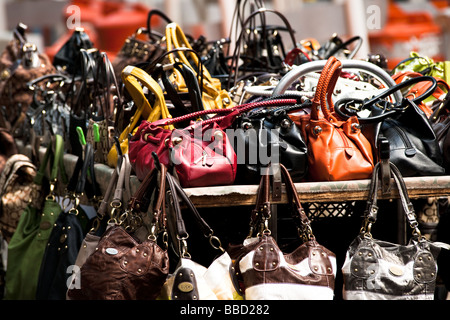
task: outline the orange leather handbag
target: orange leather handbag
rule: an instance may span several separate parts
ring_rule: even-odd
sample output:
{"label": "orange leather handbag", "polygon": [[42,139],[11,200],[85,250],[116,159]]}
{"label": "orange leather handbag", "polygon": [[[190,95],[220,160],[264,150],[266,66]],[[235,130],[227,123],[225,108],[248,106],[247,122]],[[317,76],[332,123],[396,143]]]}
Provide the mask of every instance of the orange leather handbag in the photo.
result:
{"label": "orange leather handbag", "polygon": [[302,122],[302,129],[306,136],[308,148],[309,174],[308,179],[311,181],[332,181],[366,179],[371,177],[374,166],[373,156],[371,144],[361,132],[359,122],[356,117],[351,117],[346,120],[340,120],[334,112],[334,107],[331,99],[331,95],[342,70],[341,62],[334,57],[330,57],[327,62],[321,73],[312,104],[310,119]]}

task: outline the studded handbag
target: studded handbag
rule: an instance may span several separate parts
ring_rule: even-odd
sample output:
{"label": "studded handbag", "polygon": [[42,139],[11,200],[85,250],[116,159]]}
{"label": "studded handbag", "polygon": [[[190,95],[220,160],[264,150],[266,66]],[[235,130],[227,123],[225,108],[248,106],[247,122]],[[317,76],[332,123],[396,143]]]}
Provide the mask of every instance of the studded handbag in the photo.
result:
{"label": "studded handbag", "polygon": [[413,232],[408,244],[399,244],[377,239],[372,235],[372,229],[377,219],[378,212],[377,201],[377,196],[379,184],[380,162],[374,168],[362,227],[360,233],[348,247],[342,270],[344,280],[343,293],[343,298],[347,300],[434,300],[437,275],[437,258],[441,248],[423,237],[418,227],[419,225],[402,176],[399,170],[393,163],[389,163],[389,168],[399,192],[401,202],[407,221]]}

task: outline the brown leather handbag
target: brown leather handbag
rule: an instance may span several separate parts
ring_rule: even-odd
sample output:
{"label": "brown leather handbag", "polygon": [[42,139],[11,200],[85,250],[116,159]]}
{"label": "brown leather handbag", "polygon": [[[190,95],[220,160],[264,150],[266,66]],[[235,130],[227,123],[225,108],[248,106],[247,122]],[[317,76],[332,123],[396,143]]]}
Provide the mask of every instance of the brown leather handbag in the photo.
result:
{"label": "brown leather handbag", "polygon": [[[164,232],[163,228],[157,228],[165,225],[162,212],[164,205],[165,178],[160,178],[165,176],[166,168],[162,165],[161,176],[156,169],[149,173],[129,202],[128,207],[123,213],[119,222],[108,229],[102,236],[94,253],[87,258],[80,270],[80,280],[79,287],[73,286],[67,293],[69,300],[155,300],[159,294],[169,272],[169,260],[167,250],[162,248],[158,245],[158,235]],[[153,193],[155,197],[153,204],[153,214],[148,237],[143,241],[139,240],[133,233],[140,225],[143,217],[147,213]]]}
{"label": "brown leather handbag", "polygon": [[331,98],[333,90],[342,70],[340,61],[334,57],[330,57],[321,73],[312,104],[310,119],[303,118],[301,125],[306,138],[309,154],[309,169],[308,180],[313,181],[332,181],[366,179],[371,177],[374,166],[372,146],[368,140],[361,132],[359,122],[356,117],[351,117],[344,121],[336,116]]}
{"label": "brown leather handbag", "polygon": [[243,246],[229,246],[230,256],[234,259],[234,273],[242,291],[244,300],[332,300],[334,296],[336,269],[336,255],[318,242],[313,234],[310,222],[303,209],[299,200],[295,186],[286,168],[280,163],[280,168],[285,186],[292,218],[302,244],[290,252],[284,252],[278,245],[269,228],[269,220],[271,216],[270,187],[270,176],[266,174],[262,176],[258,191],[256,204],[251,216],[250,232]]}

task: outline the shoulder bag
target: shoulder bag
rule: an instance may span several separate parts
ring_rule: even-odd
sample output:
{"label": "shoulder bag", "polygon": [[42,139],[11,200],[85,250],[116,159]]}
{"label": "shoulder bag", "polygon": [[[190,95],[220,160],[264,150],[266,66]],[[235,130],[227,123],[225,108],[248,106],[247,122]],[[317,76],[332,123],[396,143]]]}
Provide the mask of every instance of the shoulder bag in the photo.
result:
{"label": "shoulder bag", "polygon": [[[232,263],[231,259],[227,252],[221,247],[220,239],[214,235],[213,231],[196,209],[184,191],[173,176],[167,173],[166,177],[168,186],[167,198],[166,203],[169,234],[169,241],[171,241],[178,261],[173,273],[169,274],[160,294],[159,299],[168,300],[232,300],[237,297],[230,270]],[[185,226],[180,205],[180,201],[187,205],[187,211],[192,215],[192,219],[203,236],[203,240],[208,240],[211,246],[217,254],[210,265],[207,267],[195,261],[188,249],[188,245],[189,235]]]}
{"label": "shoulder bag", "polygon": [[[93,199],[94,195],[91,191],[99,188],[95,179],[94,162],[94,151],[92,145],[88,143],[85,147],[85,152],[83,157],[79,157],[69,182],[66,188],[66,194],[62,210],[59,214],[51,233],[44,254],[40,268],[36,297],[39,300],[64,300],[66,295],[67,287],[67,282],[70,275],[70,270],[75,263],[82,242],[92,222],[80,204],[82,195],[86,194],[88,199]],[[90,183],[93,188],[84,188]]]}
{"label": "shoulder bag", "polygon": [[[126,209],[121,215],[118,223],[113,225],[102,235],[94,252],[89,256],[81,267],[79,277],[79,286],[74,286],[66,292],[70,300],[155,300],[159,294],[169,271],[169,261],[167,248],[161,248],[158,242],[162,239],[165,232],[165,223],[163,213],[165,182],[164,176],[166,168],[162,166],[161,175],[156,169],[149,173],[130,200]],[[149,235],[144,241],[138,240],[133,233],[142,223],[142,216],[147,214],[150,207],[152,218]]]}
{"label": "shoulder bag", "polygon": [[342,269],[344,279],[343,298],[347,300],[434,300],[437,272],[437,259],[440,249],[421,235],[416,218],[413,205],[410,200],[403,178],[398,168],[393,164],[389,162],[389,168],[399,192],[401,203],[407,222],[411,228],[412,234],[408,244],[404,245],[375,239],[372,234],[372,228],[376,221],[378,213],[377,198],[379,184],[380,162],[374,167],[367,204],[364,214],[364,221],[360,233],[348,247],[345,260]]}
{"label": "shoulder bag", "polygon": [[[12,237],[8,247],[8,267],[5,279],[6,283],[6,288],[5,299],[12,300],[35,300],[40,267],[49,238],[55,223],[61,210],[61,205],[59,204],[55,190],[56,185],[60,176],[63,183],[67,183],[67,179],[63,163],[63,140],[61,136],[56,135],[54,146],[48,146],[43,160],[34,181],[39,186],[45,188],[48,183],[49,186],[45,198],[29,204],[22,213],[15,232]],[[50,175],[46,178],[46,167],[52,162]]]}
{"label": "shoulder bag", "polygon": [[[172,118],[167,107],[162,89],[154,79],[142,69],[128,65],[122,72],[122,80],[127,90],[131,96],[136,106],[136,110],[129,123],[121,133],[118,139],[120,144],[122,154],[128,153],[129,144],[128,140],[130,135],[133,135],[141,120],[146,120],[150,122],[153,122],[161,118]],[[115,146],[112,146],[107,157],[107,162],[109,166],[114,167],[117,165],[118,151]],[[143,87],[147,87],[154,96],[155,100],[152,107],[144,92]]]}
{"label": "shoulder bag", "polygon": [[293,251],[288,253],[283,252],[278,246],[276,240],[272,237],[268,224],[271,214],[269,175],[263,175],[259,186],[256,206],[252,212],[250,226],[250,233],[243,246],[233,253],[235,271],[243,286],[243,296],[245,300],[332,300],[334,296],[334,288],[336,272],[336,255],[318,243],[313,233],[309,220],[304,211],[298,198],[296,189],[285,167],[280,163],[279,169],[284,180],[292,217],[297,228],[299,237],[303,240],[302,244]]}
{"label": "shoulder bag", "polygon": [[30,202],[36,203],[42,195],[40,195],[40,188],[33,182],[37,171],[36,167],[27,156],[20,154],[16,154],[9,157],[0,176],[0,194],[1,198],[0,209],[0,232],[4,240],[9,242],[17,227],[21,215]]}
{"label": "shoulder bag", "polygon": [[[361,126],[361,130],[371,143],[374,153],[374,157],[378,157],[378,145],[382,136],[389,141],[390,152],[389,157],[391,162],[395,164],[404,177],[417,176],[427,176],[442,175],[446,172],[443,166],[443,157],[438,140],[430,122],[425,113],[417,105],[432,94],[436,86],[436,81],[433,77],[423,76],[406,80],[390,88],[385,92],[370,99],[363,101],[356,99],[344,99],[336,102],[335,111],[339,118],[344,119],[356,116]],[[419,96],[411,99],[406,97],[395,103],[384,100],[392,91],[398,91],[420,82],[432,83],[425,92]],[[362,117],[359,112],[364,110],[369,113]]]}
{"label": "shoulder bag", "polygon": [[[154,168],[154,160],[151,152],[156,152],[160,162],[168,167],[174,167],[182,187],[190,187],[209,186],[213,183],[217,185],[228,185],[234,182],[236,175],[236,154],[231,140],[226,133],[226,129],[231,128],[233,123],[240,114],[257,107],[280,106],[296,103],[296,99],[274,99],[274,100],[242,105],[234,108],[198,111],[181,117],[170,119],[162,119],[153,123],[146,121],[142,122],[135,134],[129,141],[129,154],[131,163],[138,179],[142,179],[148,172]],[[184,128],[178,128],[173,130],[165,129],[164,126],[172,125],[189,120],[194,120],[212,113],[219,115],[206,120],[198,121]]]}
{"label": "shoulder bag", "polygon": [[342,121],[334,116],[334,105],[331,99],[331,95],[342,68],[340,61],[333,57],[327,60],[327,62],[321,74],[312,104],[310,117],[305,119],[301,124],[307,142],[309,167],[308,180],[315,181],[330,181],[368,179],[372,173],[374,164],[372,147],[370,143],[362,133],[360,127],[357,117],[351,117],[344,121]]}

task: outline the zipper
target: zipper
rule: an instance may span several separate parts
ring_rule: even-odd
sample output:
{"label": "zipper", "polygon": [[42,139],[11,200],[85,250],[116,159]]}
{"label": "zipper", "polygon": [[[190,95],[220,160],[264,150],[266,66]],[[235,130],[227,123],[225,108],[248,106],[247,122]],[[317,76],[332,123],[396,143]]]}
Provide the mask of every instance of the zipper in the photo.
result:
{"label": "zipper", "polygon": [[388,119],[386,119],[386,121],[389,125],[392,128],[397,132],[406,148],[405,149],[405,155],[408,156],[413,156],[416,154],[416,150],[414,146],[413,146],[404,130],[393,122],[392,120]]}

